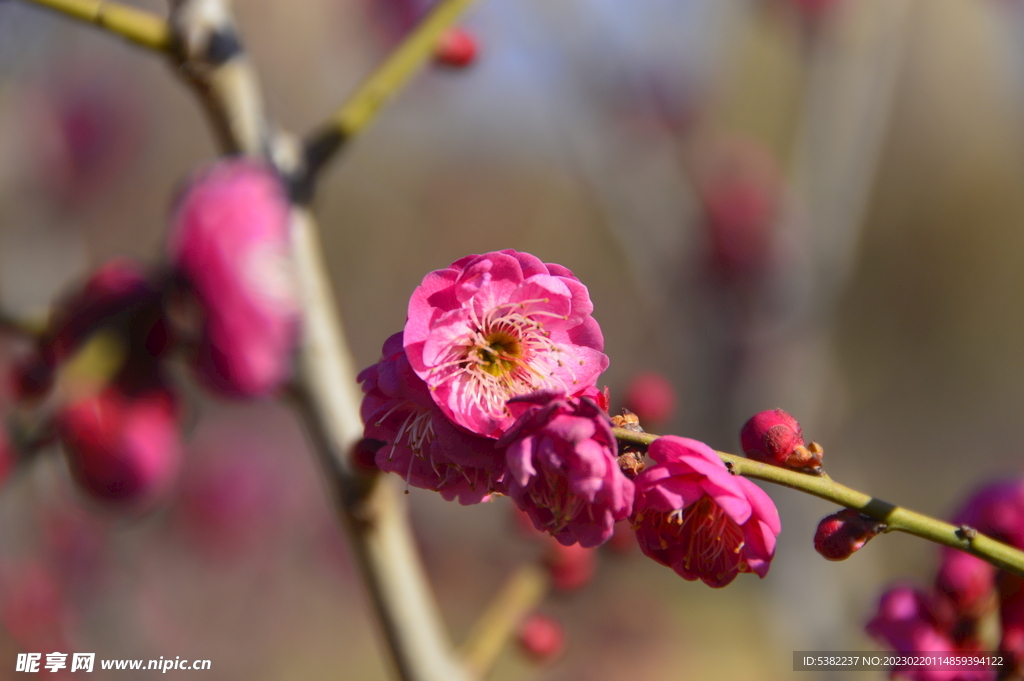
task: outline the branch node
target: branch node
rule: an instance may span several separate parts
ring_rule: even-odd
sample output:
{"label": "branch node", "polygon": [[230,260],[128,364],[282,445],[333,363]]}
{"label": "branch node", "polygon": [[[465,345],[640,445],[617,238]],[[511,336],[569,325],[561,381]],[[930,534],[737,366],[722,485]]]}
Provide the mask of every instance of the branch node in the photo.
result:
{"label": "branch node", "polygon": [[959,539],[970,542],[978,536],[978,531],[975,529],[963,523],[956,531],[956,534]]}

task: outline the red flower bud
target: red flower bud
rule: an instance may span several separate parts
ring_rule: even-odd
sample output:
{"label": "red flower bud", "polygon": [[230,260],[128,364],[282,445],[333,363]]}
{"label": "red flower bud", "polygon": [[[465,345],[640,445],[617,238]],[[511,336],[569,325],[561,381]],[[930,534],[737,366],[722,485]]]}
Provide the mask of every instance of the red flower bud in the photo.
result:
{"label": "red flower bud", "polygon": [[741,430],[741,446],[749,459],[787,468],[819,470],[821,466],[822,448],[815,442],[805,447],[801,428],[797,420],[781,409],[759,412],[749,419]]}
{"label": "red flower bud", "polygon": [[549,570],[553,586],[557,589],[563,591],[569,591],[581,588],[591,581],[596,571],[596,559],[593,549],[584,548],[578,544],[566,546],[551,540],[545,560],[545,564]]}
{"label": "red flower bud", "polygon": [[459,27],[453,27],[444,33],[439,40],[434,53],[435,64],[457,69],[469,66],[476,61],[478,49],[476,40],[469,32]]}
{"label": "red flower bud", "polygon": [[521,625],[518,632],[518,642],[521,650],[535,662],[546,662],[554,660],[563,652],[565,644],[565,635],[562,627],[557,620],[539,613],[534,613],[525,620]]}
{"label": "red flower bud", "polygon": [[65,448],[71,472],[82,487],[93,496],[102,500],[134,504],[144,504],[165,493],[175,480],[180,461],[180,452],[173,397],[165,390],[157,390],[135,397],[129,397],[114,386],[102,392],[67,405],[57,417],[58,429]]}
{"label": "red flower bud", "polygon": [[884,527],[883,523],[851,509],[844,509],[825,518],[819,523],[814,539],[815,550],[828,560],[838,561],[847,559],[881,531]]}
{"label": "red flower bud", "polygon": [[676,406],[676,395],[672,384],[661,374],[654,372],[645,372],[635,376],[629,383],[626,392],[624,403],[626,409],[637,415],[642,425],[655,426],[668,420],[672,416]]}

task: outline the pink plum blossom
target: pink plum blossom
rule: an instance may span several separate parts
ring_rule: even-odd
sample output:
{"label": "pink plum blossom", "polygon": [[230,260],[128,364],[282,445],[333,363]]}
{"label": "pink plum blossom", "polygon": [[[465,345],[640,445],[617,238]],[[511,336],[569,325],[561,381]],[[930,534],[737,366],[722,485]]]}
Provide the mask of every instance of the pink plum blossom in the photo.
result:
{"label": "pink plum blossom", "polygon": [[225,395],[248,397],[267,395],[289,378],[291,353],[297,343],[299,312],[290,259],[289,234],[289,203],[282,183],[270,168],[252,159],[228,159],[209,166],[193,178],[179,200],[171,220],[168,249],[172,262],[195,296],[205,317],[195,362],[198,373],[208,386]]}
{"label": "pink plum blossom", "polygon": [[621,471],[617,462],[617,443],[607,416],[590,398],[566,398],[564,394],[553,391],[540,391],[511,399],[508,407],[519,417],[498,442],[498,447],[506,447],[509,496],[529,515],[537,529],[548,532],[564,545],[576,543],[588,548],[600,545],[612,536],[614,523],[627,517],[631,513],[634,489],[633,484]]}
{"label": "pink plum blossom", "polygon": [[503,492],[504,462],[502,452],[495,448],[495,441],[466,431],[450,421],[432,400],[427,384],[413,372],[402,346],[403,333],[399,332],[386,339],[382,351],[382,360],[358,374],[364,393],[361,413],[365,426],[365,437],[387,443],[376,452],[375,463],[380,470],[400,474],[411,486],[438,491],[448,500],[456,498],[464,505],[479,503],[491,491]]}
{"label": "pink plum blossom", "polygon": [[435,402],[447,416],[461,426],[480,435],[499,437],[515,420],[506,405],[511,398],[540,390],[554,390],[573,397],[594,386],[597,378],[607,366],[601,330],[591,315],[593,308],[587,289],[569,270],[559,265],[545,264],[530,254],[509,250],[465,257],[442,270],[429,273],[411,297],[405,331],[405,349],[414,372],[425,381]]}
{"label": "pink plum blossom", "polygon": [[753,572],[763,578],[768,572],[781,526],[777,510],[768,495],[750,481],[730,474],[716,453],[704,443],[676,436],[667,436],[656,439],[647,452],[656,463],[648,467],[635,479],[636,493],[633,522],[641,549],[645,554],[691,581],[698,579],[715,588],[727,586],[740,572]]}

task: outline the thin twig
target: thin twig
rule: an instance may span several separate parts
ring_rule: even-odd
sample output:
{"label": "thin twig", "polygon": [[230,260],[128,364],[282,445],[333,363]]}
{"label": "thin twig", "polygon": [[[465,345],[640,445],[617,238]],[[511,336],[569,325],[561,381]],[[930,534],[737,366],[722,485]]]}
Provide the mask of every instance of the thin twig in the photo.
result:
{"label": "thin twig", "polygon": [[499,655],[523,619],[537,607],[547,594],[549,583],[548,574],[537,565],[532,563],[521,566],[508,580],[488,608],[481,616],[460,648],[460,655],[471,674],[478,678],[484,678],[494,665]]}
{"label": "thin twig", "polygon": [[371,75],[366,79],[333,116],[308,138],[305,144],[308,173],[313,175],[344,146],[346,142],[364,129],[376,116],[381,107],[399,92],[414,73],[431,57],[441,36],[476,0],[440,0],[416,27]]}
{"label": "thin twig", "polygon": [[[717,452],[733,473],[795,489],[855,510],[885,523],[888,531],[900,531],[967,552],[1017,576],[1024,577],[1024,552],[978,533],[966,532],[961,528],[931,517],[884,501],[837,483],[827,476],[818,476],[765,464],[732,454]],[[615,433],[619,441],[646,447],[660,436],[615,428]]]}
{"label": "thin twig", "polygon": [[167,21],[156,14],[117,3],[100,0],[24,0],[94,25],[120,36],[133,43],[157,52],[168,53],[172,50],[172,32]]}
{"label": "thin twig", "polygon": [[[392,481],[371,479],[353,470],[350,453],[363,432],[358,411],[360,396],[312,213],[297,205],[291,212],[293,257],[304,322],[294,391],[337,504],[337,510],[347,528],[370,597],[382,625],[399,677],[407,681],[464,681],[469,678],[455,656],[415,548],[403,502]],[[224,150],[271,157],[283,175],[294,176],[302,163],[288,137],[267,125],[257,78],[243,50],[224,0],[176,0],[172,16],[183,69],[216,123]]]}

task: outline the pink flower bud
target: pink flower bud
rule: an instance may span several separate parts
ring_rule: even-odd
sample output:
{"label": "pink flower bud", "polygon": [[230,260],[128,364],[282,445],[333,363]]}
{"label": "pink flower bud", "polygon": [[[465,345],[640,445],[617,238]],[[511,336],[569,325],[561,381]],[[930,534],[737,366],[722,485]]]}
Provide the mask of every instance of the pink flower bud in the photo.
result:
{"label": "pink flower bud", "polygon": [[844,509],[821,520],[814,537],[814,546],[817,552],[828,560],[837,561],[845,560],[862,547],[883,529],[884,524],[851,509]]}
{"label": "pink flower bud", "polygon": [[244,397],[266,396],[289,378],[291,354],[298,339],[299,308],[295,292],[289,244],[289,203],[282,183],[272,170],[254,159],[227,159],[211,165],[194,176],[175,207],[168,238],[168,251],[175,268],[194,294],[204,314],[202,334],[195,362],[196,371],[209,387],[225,395]]}
{"label": "pink flower bud", "polygon": [[478,47],[476,39],[465,29],[458,27],[454,27],[447,30],[439,40],[434,55],[435,62],[440,65],[458,69],[464,68],[474,63],[477,57]]}
{"label": "pink flower bud", "polygon": [[166,390],[157,390],[131,398],[115,387],[109,387],[102,392],[65,406],[56,419],[73,476],[86,491],[100,500],[138,505],[146,505],[166,493],[175,480],[180,462],[180,450],[173,398]]}
{"label": "pink flower bud", "polygon": [[741,430],[741,445],[748,458],[777,466],[798,469],[820,469],[822,449],[816,442],[805,447],[801,428],[797,420],[781,409],[760,412],[749,419]]}
{"label": "pink flower bud", "polygon": [[564,630],[557,620],[540,613],[534,613],[523,622],[519,629],[517,638],[521,651],[537,663],[549,662],[557,658],[564,651],[565,641]]}
{"label": "pink flower bud", "polygon": [[631,380],[626,390],[624,405],[626,409],[636,414],[643,426],[656,426],[670,419],[675,411],[676,403],[676,393],[671,383],[661,374],[654,372],[646,372],[637,375]]}

